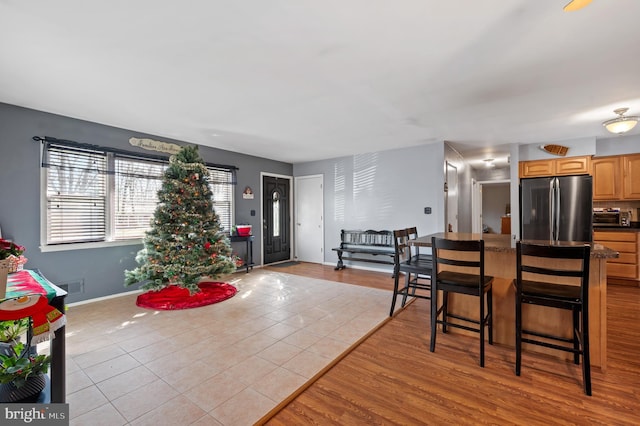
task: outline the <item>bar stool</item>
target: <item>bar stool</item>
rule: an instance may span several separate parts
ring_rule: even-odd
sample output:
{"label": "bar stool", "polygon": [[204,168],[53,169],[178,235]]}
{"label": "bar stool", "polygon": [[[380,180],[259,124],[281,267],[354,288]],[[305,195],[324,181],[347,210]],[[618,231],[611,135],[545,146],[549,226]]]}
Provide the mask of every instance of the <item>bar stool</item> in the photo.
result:
{"label": "bar stool", "polygon": [[[588,291],[590,248],[588,244],[576,246],[555,246],[531,244],[516,242],[517,278],[512,282],[516,292],[515,298],[516,310],[516,357],[515,374],[519,377],[521,372],[522,342],[567,352],[574,353],[574,363],[579,364],[582,355],[583,388],[586,395],[591,396],[588,309]],[[568,338],[525,329],[522,323],[522,304],[530,304],[568,310],[572,311],[572,338]],[[548,341],[564,342],[565,344],[556,344]]]}
{"label": "bar stool", "polygon": [[[431,293],[431,281],[423,282],[425,276],[431,276],[433,264],[429,258],[422,258],[412,257],[411,248],[408,244],[409,233],[407,229],[402,229],[398,230],[394,230],[394,246],[395,250],[394,261],[394,288],[392,302],[389,316],[393,315],[398,294],[403,296],[401,306],[404,307],[408,296],[425,299],[430,299]],[[400,272],[404,272],[405,276],[405,283],[403,288],[399,289]]]}
{"label": "bar stool", "polygon": [[[484,354],[485,328],[487,328],[489,344],[493,344],[492,313],[492,285],[494,278],[484,274],[484,240],[450,240],[432,237],[433,271],[431,307],[431,334],[430,351],[435,352],[437,324],[442,324],[442,332],[446,333],[449,326],[480,333],[480,366],[484,368]],[[479,320],[448,313],[448,294],[451,292],[479,297]],[[443,304],[437,308],[437,290],[443,290]],[[454,266],[456,270],[442,270],[442,265]],[[452,322],[448,318],[453,318],[465,323]],[[477,328],[465,325],[464,323],[477,324]],[[442,312],[442,319],[437,318]],[[487,307],[485,315],[485,298]]]}

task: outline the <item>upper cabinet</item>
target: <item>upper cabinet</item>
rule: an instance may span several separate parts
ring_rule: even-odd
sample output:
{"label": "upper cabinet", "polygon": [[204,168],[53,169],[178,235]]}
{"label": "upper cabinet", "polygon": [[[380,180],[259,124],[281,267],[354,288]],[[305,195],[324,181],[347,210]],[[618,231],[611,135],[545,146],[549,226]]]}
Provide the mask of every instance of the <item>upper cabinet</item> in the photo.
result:
{"label": "upper cabinet", "polygon": [[622,157],[623,165],[623,199],[629,199],[640,200],[640,154],[633,155],[626,155]]}
{"label": "upper cabinet", "polygon": [[566,175],[589,174],[591,173],[591,156],[582,156],[580,157],[572,157],[555,159],[555,175]]}
{"label": "upper cabinet", "polygon": [[616,200],[621,199],[622,195],[621,164],[621,159],[618,155],[614,157],[609,157],[595,158],[592,160],[593,180],[593,200]]}
{"label": "upper cabinet", "polygon": [[582,156],[578,157],[571,157],[554,159],[538,160],[520,162],[519,174],[521,178],[567,175],[590,174],[591,170],[591,157],[587,156]]}
{"label": "upper cabinet", "polygon": [[535,177],[550,176],[554,175],[555,168],[554,165],[554,160],[535,160],[533,161],[528,161],[520,162],[520,167],[519,174],[521,178],[526,177]]}
{"label": "upper cabinet", "polygon": [[628,155],[595,158],[592,160],[593,178],[593,200],[640,200],[640,154],[634,154]]}

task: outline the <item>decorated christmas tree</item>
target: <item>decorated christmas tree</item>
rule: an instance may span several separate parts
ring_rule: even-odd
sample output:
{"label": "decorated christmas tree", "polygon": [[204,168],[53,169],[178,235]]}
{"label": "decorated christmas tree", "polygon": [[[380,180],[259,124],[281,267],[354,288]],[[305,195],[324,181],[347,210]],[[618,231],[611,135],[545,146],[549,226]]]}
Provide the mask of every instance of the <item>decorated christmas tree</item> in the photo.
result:
{"label": "decorated christmas tree", "polygon": [[235,263],[228,238],[221,232],[219,218],[212,206],[212,193],[207,181],[208,171],[199,155],[196,146],[187,146],[170,158],[170,164],[163,176],[162,188],[158,192],[158,205],[155,211],[151,229],[146,234],[144,241],[144,248],[137,253],[136,260],[140,266],[131,271],[125,271],[125,285],[144,283],[142,288],[146,290],[160,290],[171,285],[175,285],[188,289],[191,295],[199,291],[198,282],[202,277],[215,277],[235,271]]}

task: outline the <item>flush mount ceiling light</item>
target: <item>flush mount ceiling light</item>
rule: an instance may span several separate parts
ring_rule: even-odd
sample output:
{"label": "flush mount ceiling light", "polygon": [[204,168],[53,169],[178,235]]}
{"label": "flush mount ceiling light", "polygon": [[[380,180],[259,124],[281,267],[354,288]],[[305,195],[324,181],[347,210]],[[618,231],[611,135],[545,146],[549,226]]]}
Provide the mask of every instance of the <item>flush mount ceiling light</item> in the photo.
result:
{"label": "flush mount ceiling light", "polygon": [[573,0],[568,3],[568,4],[564,6],[563,10],[566,12],[575,11],[581,9],[591,3],[592,0]]}
{"label": "flush mount ceiling light", "polygon": [[620,108],[613,111],[619,116],[615,118],[602,123],[608,131],[615,134],[622,134],[627,132],[634,128],[640,119],[640,117],[636,116],[627,116],[623,115],[628,111],[628,108]]}
{"label": "flush mount ceiling light", "polygon": [[493,162],[494,162],[494,159],[492,158],[482,160],[485,162],[486,167],[490,168],[495,166]]}

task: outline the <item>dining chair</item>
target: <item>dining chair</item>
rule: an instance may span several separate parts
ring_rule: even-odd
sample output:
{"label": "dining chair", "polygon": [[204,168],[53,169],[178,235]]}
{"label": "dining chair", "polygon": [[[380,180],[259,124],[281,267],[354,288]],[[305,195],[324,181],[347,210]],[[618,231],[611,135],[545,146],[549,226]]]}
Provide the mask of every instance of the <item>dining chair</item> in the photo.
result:
{"label": "dining chair", "polygon": [[[410,246],[412,253],[412,258],[421,259],[432,261],[432,255],[425,253],[421,253],[420,247],[411,245]],[[418,238],[418,234],[417,227],[409,227],[407,229],[408,237],[409,241],[414,240]]]}
{"label": "dining chair", "polygon": [[[588,289],[589,273],[590,245],[566,246],[557,246],[529,244],[518,241],[516,245],[516,279],[512,281],[515,288],[516,328],[516,355],[515,374],[520,377],[522,356],[522,344],[527,343],[567,352],[574,353],[574,363],[579,364],[582,355],[582,369],[584,394],[591,396],[589,337]],[[523,304],[538,305],[572,311],[572,337],[559,336],[525,328],[522,318]]]}
{"label": "dining chair", "polygon": [[[397,297],[402,294],[401,308],[405,306],[407,297],[426,299],[430,299],[431,293],[431,280],[425,281],[425,276],[431,276],[432,266],[431,260],[427,258],[421,259],[412,256],[409,240],[408,229],[393,230],[394,238],[394,288],[392,302],[389,316],[393,316]],[[400,289],[400,273],[404,273],[404,286]]]}
{"label": "dining chair", "polygon": [[[488,333],[488,343],[493,345],[492,308],[492,286],[494,278],[485,274],[484,265],[484,240],[452,240],[432,237],[433,269],[431,309],[431,331],[430,352],[435,351],[437,329],[438,324],[442,324],[442,332],[447,334],[447,327],[453,327],[479,333],[480,337],[480,366],[484,368],[485,352],[485,327]],[[478,297],[479,301],[479,315],[477,319],[448,312],[448,304],[449,292]],[[438,291],[442,291],[442,304],[438,307]],[[441,313],[443,318],[438,319]]]}

